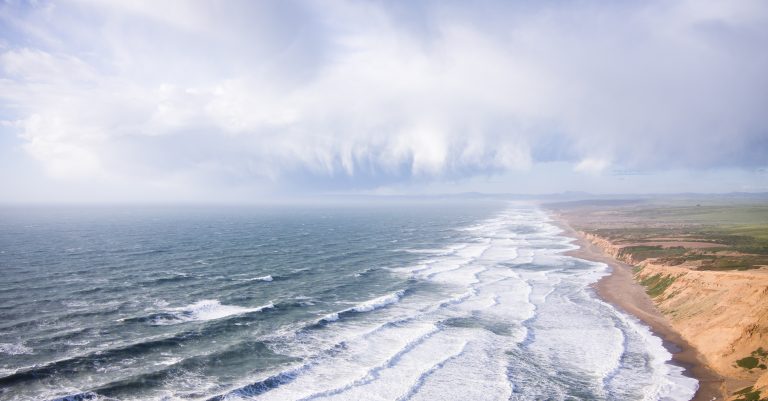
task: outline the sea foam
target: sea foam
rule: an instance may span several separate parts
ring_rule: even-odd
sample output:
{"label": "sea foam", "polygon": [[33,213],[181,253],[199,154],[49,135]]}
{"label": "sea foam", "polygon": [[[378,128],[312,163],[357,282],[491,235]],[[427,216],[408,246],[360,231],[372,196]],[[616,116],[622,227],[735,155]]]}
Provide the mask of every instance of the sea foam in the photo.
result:
{"label": "sea foam", "polygon": [[186,306],[176,308],[172,308],[168,310],[170,316],[164,315],[155,319],[154,324],[172,324],[193,321],[206,321],[219,319],[235,315],[257,312],[274,307],[273,303],[269,303],[258,307],[250,308],[232,305],[223,305],[217,300],[202,300]]}
{"label": "sea foam", "polygon": [[398,302],[405,293],[404,289],[392,293],[360,303],[350,308],[328,314],[318,320],[317,323],[328,323],[338,321],[342,315],[352,313],[359,313],[370,312]]}
{"label": "sea foam", "polygon": [[27,347],[20,343],[0,343],[0,353],[11,355],[31,354],[33,351],[31,348]]}
{"label": "sea foam", "polygon": [[349,309],[352,311],[359,312],[369,312],[379,308],[381,308],[394,303],[397,303],[404,294],[403,290],[399,291],[361,303],[354,307]]}

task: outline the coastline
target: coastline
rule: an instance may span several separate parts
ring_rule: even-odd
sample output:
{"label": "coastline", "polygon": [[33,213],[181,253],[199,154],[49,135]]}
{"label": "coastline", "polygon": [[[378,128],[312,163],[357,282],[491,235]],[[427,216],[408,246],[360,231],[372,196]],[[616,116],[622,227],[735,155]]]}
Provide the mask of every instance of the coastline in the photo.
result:
{"label": "coastline", "polygon": [[685,374],[699,381],[699,387],[692,400],[697,401],[727,400],[725,389],[725,379],[708,366],[699,351],[682,338],[655,306],[642,287],[633,278],[632,267],[607,255],[577,232],[564,220],[553,216],[555,224],[565,231],[565,235],[575,239],[574,244],[579,245],[579,249],[568,251],[566,255],[607,264],[610,268],[610,273],[594,283],[593,287],[600,298],[621,310],[637,318],[650,327],[651,331],[663,340],[665,346],[672,355],[672,361],[685,369]]}

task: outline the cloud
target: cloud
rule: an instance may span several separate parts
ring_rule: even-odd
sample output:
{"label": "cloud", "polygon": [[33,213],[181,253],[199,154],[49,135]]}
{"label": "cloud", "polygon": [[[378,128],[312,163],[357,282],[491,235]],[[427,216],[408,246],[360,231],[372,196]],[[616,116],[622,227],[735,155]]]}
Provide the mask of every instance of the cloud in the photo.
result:
{"label": "cloud", "polygon": [[487,2],[472,8],[457,2],[421,2],[408,5],[373,2],[229,2],[222,8],[207,2],[101,2],[81,1],[1,6],[0,19],[8,23],[0,50],[2,118],[14,121],[25,150],[55,178],[78,180],[164,181],[181,178],[190,185],[259,185],[301,186],[309,180],[319,187],[371,188],[411,181],[439,181],[525,170],[540,162],[568,162],[579,172],[600,172],[614,160],[619,168],[637,170],[676,168],[750,168],[768,164],[768,123],[763,110],[768,101],[768,56],[768,4],[759,2],[671,1],[617,4],[595,1],[573,3]]}
{"label": "cloud", "polygon": [[578,162],[574,167],[574,171],[579,172],[594,174],[600,173],[606,169],[610,164],[608,160],[597,158],[586,158]]}

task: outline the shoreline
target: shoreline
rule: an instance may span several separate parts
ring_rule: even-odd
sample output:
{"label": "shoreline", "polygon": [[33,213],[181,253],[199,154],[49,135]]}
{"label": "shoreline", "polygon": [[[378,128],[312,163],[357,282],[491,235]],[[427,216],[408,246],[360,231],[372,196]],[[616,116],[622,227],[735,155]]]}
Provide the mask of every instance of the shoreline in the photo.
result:
{"label": "shoreline", "polygon": [[682,338],[665,317],[660,313],[646,293],[644,288],[635,281],[632,272],[632,267],[607,255],[577,232],[565,220],[552,215],[554,223],[565,231],[565,235],[575,239],[574,244],[581,248],[566,252],[566,255],[607,264],[610,268],[610,273],[591,285],[598,296],[618,309],[637,318],[650,327],[652,333],[662,339],[664,345],[671,354],[673,363],[684,368],[684,374],[699,381],[699,387],[691,401],[715,401],[726,400],[725,379],[708,366],[699,351]]}

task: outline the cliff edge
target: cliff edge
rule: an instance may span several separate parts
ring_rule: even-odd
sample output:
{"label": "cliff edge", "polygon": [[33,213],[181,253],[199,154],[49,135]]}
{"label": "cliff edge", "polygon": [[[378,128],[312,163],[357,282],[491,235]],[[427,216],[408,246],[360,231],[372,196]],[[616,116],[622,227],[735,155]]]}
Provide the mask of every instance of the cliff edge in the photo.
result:
{"label": "cliff edge", "polygon": [[606,253],[628,264],[634,265],[634,278],[644,287],[656,306],[685,340],[698,349],[712,368],[728,379],[728,392],[733,400],[768,400],[768,269],[764,268],[741,271],[731,270],[725,271],[697,270],[695,265],[666,265],[664,258],[650,258],[639,260],[638,256],[605,238],[593,234],[582,232],[583,236]]}

